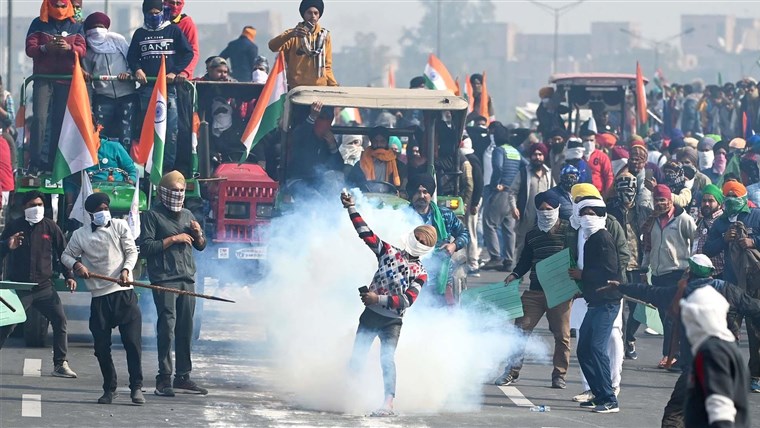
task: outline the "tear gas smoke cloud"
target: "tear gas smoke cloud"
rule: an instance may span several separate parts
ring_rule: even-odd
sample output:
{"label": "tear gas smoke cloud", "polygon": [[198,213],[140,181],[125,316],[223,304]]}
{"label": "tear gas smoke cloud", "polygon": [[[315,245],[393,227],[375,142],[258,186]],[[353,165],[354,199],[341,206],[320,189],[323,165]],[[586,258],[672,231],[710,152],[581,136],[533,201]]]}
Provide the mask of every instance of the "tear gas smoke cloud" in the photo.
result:
{"label": "tear gas smoke cloud", "polygon": [[[314,410],[361,413],[377,407],[383,400],[382,378],[379,361],[379,340],[375,341],[361,374],[350,373],[348,366],[359,316],[364,309],[356,288],[370,283],[377,266],[377,259],[356,234],[337,192],[322,192],[325,199],[300,203],[295,213],[275,219],[272,223],[268,252],[269,272],[254,289],[257,310],[250,325],[265,325],[273,365],[272,386],[276,391],[289,397],[298,405]],[[523,337],[511,325],[492,314],[424,307],[425,292],[406,313],[396,355],[397,373],[397,409],[407,413],[467,410],[480,405],[482,386],[501,370],[503,360],[514,353]],[[422,220],[411,210],[376,209],[359,194],[357,208],[375,233],[382,239],[395,244]],[[547,346],[539,340],[528,342],[527,357],[546,358]]]}

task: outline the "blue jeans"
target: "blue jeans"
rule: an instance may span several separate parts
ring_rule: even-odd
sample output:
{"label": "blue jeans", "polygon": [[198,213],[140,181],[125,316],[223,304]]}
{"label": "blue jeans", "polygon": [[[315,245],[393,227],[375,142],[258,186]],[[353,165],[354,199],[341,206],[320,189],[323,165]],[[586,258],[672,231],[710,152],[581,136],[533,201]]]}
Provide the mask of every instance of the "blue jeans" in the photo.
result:
{"label": "blue jeans", "polygon": [[612,386],[609,355],[607,353],[608,344],[614,321],[620,309],[620,303],[611,303],[593,307],[589,307],[580,328],[577,349],[577,357],[582,370],[595,397],[594,402],[600,404],[611,402],[617,402]]}
{"label": "blue jeans", "polygon": [[97,124],[104,126],[101,135],[113,139],[117,139],[129,153],[133,138],[132,131],[132,123],[134,119],[134,115],[135,99],[134,95],[128,95],[118,98],[112,98],[97,94],[93,96],[93,110]]}
{"label": "blue jeans", "polygon": [[379,337],[381,344],[381,366],[382,370],[385,396],[395,397],[396,389],[396,378],[395,353],[399,338],[402,325],[402,320],[385,317],[375,313],[370,309],[366,309],[361,317],[357,331],[350,363],[350,369],[354,374],[363,369],[364,362],[375,338]]}
{"label": "blue jeans", "polygon": [[[172,85],[168,85],[167,88],[167,119],[166,136],[164,144],[163,172],[167,173],[173,170],[175,162],[177,149],[178,117],[176,88]],[[143,85],[138,90],[140,102],[141,113],[140,117],[144,117],[149,107],[150,100],[153,90],[153,85]]]}

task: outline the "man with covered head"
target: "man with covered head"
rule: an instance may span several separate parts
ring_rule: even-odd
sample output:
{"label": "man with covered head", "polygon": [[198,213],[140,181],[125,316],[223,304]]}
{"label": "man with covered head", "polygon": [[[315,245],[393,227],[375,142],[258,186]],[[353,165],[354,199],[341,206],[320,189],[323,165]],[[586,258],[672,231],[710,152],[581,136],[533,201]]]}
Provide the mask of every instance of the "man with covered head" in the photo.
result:
{"label": "man with covered head", "polygon": [[389,183],[397,188],[401,186],[402,178],[400,172],[400,168],[401,163],[394,151],[390,149],[389,144],[390,135],[387,128],[377,126],[373,128],[369,131],[369,137],[371,145],[362,152],[359,162],[355,164],[348,177],[348,181],[356,186],[360,186],[369,181],[380,181]]}
{"label": "man with covered head", "polygon": [[[111,335],[113,328],[118,326],[126,353],[132,402],[140,405],[146,403],[142,391],[143,377],[141,365],[141,339],[142,319],[137,296],[133,289],[127,282],[132,280],[132,273],[138,257],[137,247],[129,226],[125,220],[110,218],[110,199],[107,194],[98,192],[87,197],[84,206],[91,219],[90,227],[81,227],[74,232],[61,258],[61,263],[82,279],[92,295],[89,325],[94,341],[95,355],[98,360],[103,378],[103,394],[97,401],[101,404],[110,404],[117,395],[117,374],[111,354]],[[90,272],[120,279],[121,285],[91,277]]]}
{"label": "man with covered head", "polygon": [[516,222],[517,229],[516,236],[515,254],[519,256],[525,241],[525,236],[536,225],[536,211],[532,201],[537,194],[547,191],[554,186],[551,170],[545,165],[545,160],[548,155],[548,148],[543,143],[537,143],[530,146],[528,152],[530,159],[530,163],[522,168],[510,187],[508,194],[508,206]]}
{"label": "man with covered head", "polygon": [[[625,268],[625,282],[641,282],[642,278],[646,276],[646,270],[642,266],[644,252],[643,248],[642,233],[644,226],[654,210],[644,205],[636,205],[638,187],[637,178],[629,173],[625,172],[615,178],[615,196],[608,201],[608,213],[614,217],[624,228],[627,245],[630,252],[630,257]],[[637,359],[637,354],[635,346],[635,335],[640,323],[633,317],[637,305],[633,302],[628,302],[629,313],[626,319],[624,330],[625,336],[625,357],[631,359]]]}
{"label": "man with covered head", "polygon": [[640,205],[644,205],[649,208],[653,208],[652,196],[650,187],[652,188],[659,182],[663,181],[659,167],[648,160],[649,153],[644,142],[640,139],[633,139],[629,152],[629,159],[626,168],[622,169],[619,174],[628,173],[636,177],[637,188],[636,197],[636,203]]}
{"label": "man with covered head", "polygon": [[[748,207],[747,190],[741,183],[734,181],[728,181],[723,186],[723,214],[713,224],[703,248],[704,254],[711,258],[723,254],[725,263],[723,277],[726,281],[740,286],[744,285],[748,293],[754,298],[760,297],[760,288],[754,280],[741,285],[740,281],[739,272],[744,271],[749,267],[741,257],[735,258],[732,254],[740,256],[751,250],[760,249],[760,237],[757,233],[760,229],[760,209]],[[752,391],[760,393],[760,323],[748,321],[747,326],[750,351],[749,367]],[[737,231],[738,222],[742,224],[748,232],[748,236],[740,236]]]}
{"label": "man with covered head", "polygon": [[348,194],[343,194],[340,201],[347,210],[352,223],[359,236],[372,251],[378,260],[378,266],[371,283],[360,295],[365,308],[360,318],[351,360],[351,369],[356,372],[361,369],[375,337],[379,337],[381,344],[381,364],[383,375],[385,400],[382,406],[370,415],[377,417],[394,416],[393,405],[396,389],[396,370],[394,356],[398,342],[404,313],[416,300],[428,279],[427,273],[419,259],[435,250],[437,235],[435,227],[428,225],[418,226],[406,236],[402,249],[395,247],[379,238],[369,227],[356,209],[353,197]]}
{"label": "man with covered head", "polygon": [[[700,209],[700,217],[697,223],[697,233],[693,245],[692,254],[702,254],[704,246],[708,239],[710,231],[715,223],[723,214],[722,206],[724,201],[724,197],[722,191],[715,184],[709,184],[702,189],[702,193]],[[725,263],[723,252],[711,258],[711,260],[715,268],[713,276],[717,278],[722,278]]]}
{"label": "man with covered head", "polygon": [[[530,272],[530,285],[528,290],[524,291],[521,297],[524,315],[515,321],[515,325],[529,336],[544,314],[549,322],[549,328],[554,336],[554,352],[553,357],[552,388],[565,389],[570,355],[570,312],[572,301],[570,300],[552,308],[548,307],[545,295],[536,273],[536,264],[565,248],[568,233],[570,226],[568,221],[560,218],[560,200],[555,192],[548,191],[537,194],[534,201],[538,216],[536,226],[526,235],[523,250],[513,272],[508,275],[505,280],[506,286]],[[522,352],[515,353],[515,359],[506,366],[503,374],[495,381],[496,385],[505,386],[517,381],[523,362]]]}
{"label": "man with covered head", "polygon": [[[77,374],[70,369],[66,359],[68,347],[67,340],[67,321],[59,295],[53,286],[54,268],[57,264],[66,246],[66,240],[61,230],[53,220],[45,217],[44,196],[41,192],[34,190],[16,195],[21,198],[24,215],[8,223],[0,236],[0,260],[7,258],[7,271],[4,272],[6,280],[37,284],[30,290],[19,290],[17,293],[25,312],[31,307],[37,309],[53,326],[53,359],[54,369],[51,376],[67,378],[76,378]],[[0,349],[13,330],[15,325],[0,326]],[[73,290],[76,284],[70,272],[65,271],[67,287]]]}
{"label": "man with covered head", "polygon": [[332,46],[330,32],[319,24],[324,12],[324,2],[320,0],[302,0],[299,6],[299,12],[303,21],[298,23],[294,28],[286,31],[270,40],[268,46],[272,52],[284,51],[287,73],[287,79],[289,90],[299,86],[339,86],[333,74],[332,63]]}
{"label": "man with covered head", "polygon": [[561,219],[569,221],[573,211],[573,203],[571,194],[571,190],[574,185],[578,183],[580,173],[578,169],[572,165],[567,164],[562,167],[557,185],[551,188],[548,192],[553,192],[559,201],[559,214]]}
{"label": "man with covered head", "polygon": [[430,261],[428,267],[430,274],[430,283],[425,293],[430,299],[431,304],[435,305],[454,304],[453,293],[453,277],[454,265],[451,260],[451,256],[468,245],[470,237],[469,232],[464,224],[451,210],[445,207],[439,207],[432,199],[436,189],[436,182],[430,174],[419,174],[409,178],[406,189],[413,209],[421,218],[423,224],[433,226],[436,231],[437,240],[436,245],[437,250]]}
{"label": "man with covered head", "polygon": [[[205,250],[206,240],[200,225],[189,210],[183,208],[186,186],[186,182],[183,175],[176,170],[164,175],[160,181],[157,192],[159,203],[144,213],[141,225],[141,253],[147,260],[147,271],[151,283],[180,290],[195,291],[195,263],[193,249],[200,251]],[[192,369],[191,356],[191,347],[193,332],[193,316],[195,308],[195,297],[165,292],[152,291],[158,317],[157,324],[157,343],[158,371],[155,395],[174,397],[176,388],[182,392],[207,394],[207,390],[199,386],[189,378]],[[173,366],[171,348],[173,340],[175,344],[176,371]],[[172,384],[171,377],[174,372],[175,376]]]}

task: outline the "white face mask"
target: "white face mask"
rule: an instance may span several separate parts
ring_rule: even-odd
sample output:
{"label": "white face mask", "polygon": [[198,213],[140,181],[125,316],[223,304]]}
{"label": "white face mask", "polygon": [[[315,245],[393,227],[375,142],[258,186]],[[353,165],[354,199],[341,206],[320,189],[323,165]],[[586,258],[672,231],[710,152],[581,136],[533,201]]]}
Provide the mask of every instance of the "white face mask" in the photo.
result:
{"label": "white face mask", "polygon": [[559,218],[559,207],[554,209],[548,210],[537,210],[537,225],[539,229],[543,232],[549,232],[556,224]]}
{"label": "white face mask", "polygon": [[100,211],[93,213],[93,219],[92,223],[99,227],[105,226],[109,223],[111,219],[111,215],[110,211],[106,210],[107,211]]}
{"label": "white face mask", "polygon": [[99,42],[104,41],[109,30],[105,28],[96,27],[86,31],[87,38],[93,41]]}
{"label": "white face mask", "polygon": [[258,69],[253,71],[252,76],[252,83],[259,84],[265,84],[268,78],[268,74],[264,71]]}
{"label": "white face mask", "polygon": [[580,217],[580,225],[587,238],[600,230],[605,228],[606,222],[606,217],[601,217],[594,215],[585,215]]}
{"label": "white face mask", "polygon": [[584,152],[584,156],[587,158],[592,154],[596,147],[595,142],[589,141],[585,141],[583,142]]}
{"label": "white face mask", "polygon": [[714,162],[715,156],[714,152],[712,150],[708,151],[702,151],[698,152],[698,163],[701,170],[707,169],[712,167]]}
{"label": "white face mask", "polygon": [[31,224],[36,224],[40,222],[44,217],[44,206],[35,206],[25,209],[24,212],[25,216],[25,220]]}

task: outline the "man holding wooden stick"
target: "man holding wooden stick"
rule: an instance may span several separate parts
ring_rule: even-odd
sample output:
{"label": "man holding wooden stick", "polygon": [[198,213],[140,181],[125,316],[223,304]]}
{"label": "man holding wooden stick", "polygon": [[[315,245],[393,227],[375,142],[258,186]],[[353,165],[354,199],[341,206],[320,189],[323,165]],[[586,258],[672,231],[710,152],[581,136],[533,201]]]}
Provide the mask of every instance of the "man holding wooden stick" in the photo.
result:
{"label": "man holding wooden stick", "polygon": [[[94,341],[95,356],[97,357],[103,378],[104,393],[97,401],[101,404],[110,404],[117,395],[117,375],[111,354],[111,337],[112,329],[118,326],[126,353],[132,402],[141,405],[146,403],[142,392],[143,375],[141,365],[141,335],[142,319],[137,297],[131,285],[127,285],[138,258],[137,248],[129,226],[125,220],[111,219],[110,212],[110,198],[105,193],[94,193],[87,198],[84,205],[91,219],[91,223],[75,231],[61,257],[62,263],[79,277],[85,279],[85,284],[92,294],[89,325]],[[103,273],[119,278],[121,285],[98,279],[90,275],[90,271]]]}
{"label": "man holding wooden stick", "polygon": [[[157,193],[160,203],[144,213],[141,225],[141,252],[147,260],[147,267],[149,278],[152,284],[180,290],[195,291],[195,266],[193,248],[202,251],[207,244],[200,226],[189,210],[183,208],[186,184],[184,176],[176,170],[163,176],[158,186]],[[153,296],[158,316],[157,327],[158,368],[155,395],[173,397],[176,389],[182,392],[206,395],[208,391],[189,379],[192,368],[191,357],[191,347],[193,332],[193,318],[195,307],[195,297],[185,294],[178,294],[153,290]],[[173,370],[171,347],[175,340],[176,371],[173,383],[170,381]]]}

